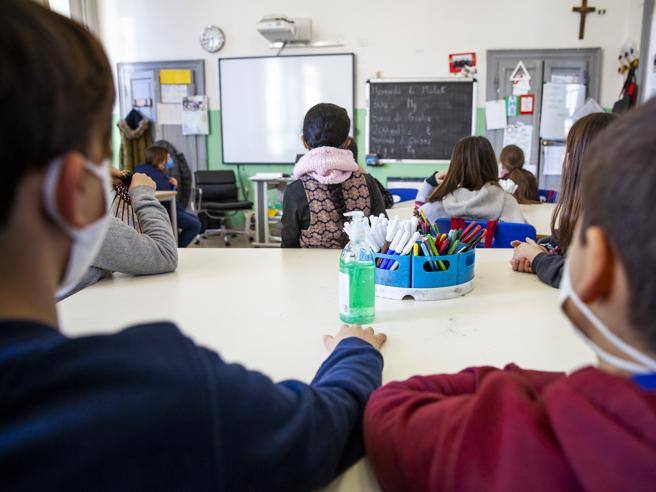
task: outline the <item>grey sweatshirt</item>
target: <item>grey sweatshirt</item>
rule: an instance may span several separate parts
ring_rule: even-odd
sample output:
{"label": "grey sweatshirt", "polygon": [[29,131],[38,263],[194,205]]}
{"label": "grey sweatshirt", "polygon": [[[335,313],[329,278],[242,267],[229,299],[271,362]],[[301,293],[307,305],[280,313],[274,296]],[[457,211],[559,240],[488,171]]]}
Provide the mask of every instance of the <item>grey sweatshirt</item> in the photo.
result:
{"label": "grey sweatshirt", "polygon": [[419,191],[416,200],[420,202],[426,202],[421,207],[429,220],[434,221],[439,218],[449,218],[454,217],[466,219],[493,220],[499,220],[504,222],[525,223],[526,221],[521,212],[517,201],[513,196],[507,193],[500,187],[490,183],[486,184],[479,190],[472,191],[465,188],[459,188],[444,197],[442,201],[428,202],[428,198],[436,187],[425,181]]}
{"label": "grey sweatshirt", "polygon": [[115,217],[111,217],[108,231],[100,250],[92,265],[78,285],[61,298],[65,298],[115,272],[137,275],[145,275],[171,272],[176,269],[178,260],[176,243],[167,211],[155,197],[153,188],[140,186],[130,190],[132,206],[141,227],[141,233]]}

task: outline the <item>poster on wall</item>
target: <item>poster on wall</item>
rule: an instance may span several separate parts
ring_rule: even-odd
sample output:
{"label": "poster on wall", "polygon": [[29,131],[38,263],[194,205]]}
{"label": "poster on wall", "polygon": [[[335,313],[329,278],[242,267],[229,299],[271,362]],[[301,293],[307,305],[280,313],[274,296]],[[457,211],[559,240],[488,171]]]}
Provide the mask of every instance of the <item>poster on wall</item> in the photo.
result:
{"label": "poster on wall", "polygon": [[476,68],[476,54],[473,52],[469,52],[467,53],[457,53],[449,55],[449,69],[450,73],[460,73],[465,67]]}
{"label": "poster on wall", "polygon": [[518,146],[524,152],[525,160],[524,168],[536,175],[537,175],[537,166],[531,161],[532,157],[532,148],[533,126],[517,122],[517,123],[508,125],[504,131],[503,142],[503,146],[514,145]]}
{"label": "poster on wall", "polygon": [[206,95],[198,95],[196,96],[190,96],[182,98],[182,131],[183,135],[209,135],[208,108],[208,100]]}

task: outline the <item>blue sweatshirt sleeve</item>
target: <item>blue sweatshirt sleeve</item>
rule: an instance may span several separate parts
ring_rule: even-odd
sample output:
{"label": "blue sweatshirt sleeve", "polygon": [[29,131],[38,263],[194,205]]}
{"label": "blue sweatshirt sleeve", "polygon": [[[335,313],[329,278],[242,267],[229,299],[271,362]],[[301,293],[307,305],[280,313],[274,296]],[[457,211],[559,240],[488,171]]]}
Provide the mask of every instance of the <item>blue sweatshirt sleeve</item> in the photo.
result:
{"label": "blue sweatshirt sleeve", "polygon": [[249,371],[239,365],[225,364],[215,353],[203,349],[203,362],[208,379],[214,426],[215,449],[221,463],[217,465],[218,480],[224,484],[226,490],[310,490],[328,483],[363,455],[362,415],[370,393],[380,385],[383,362],[380,353],[366,342],[355,338],[349,338],[341,342],[323,364],[310,385],[291,380],[276,384],[260,373]]}

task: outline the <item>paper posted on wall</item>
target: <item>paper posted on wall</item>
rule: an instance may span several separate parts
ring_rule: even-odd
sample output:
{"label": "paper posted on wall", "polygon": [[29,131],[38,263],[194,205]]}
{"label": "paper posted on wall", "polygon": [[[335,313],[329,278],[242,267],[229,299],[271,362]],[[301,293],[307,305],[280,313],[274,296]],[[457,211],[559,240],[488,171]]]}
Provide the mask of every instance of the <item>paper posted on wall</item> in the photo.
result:
{"label": "paper posted on wall", "polygon": [[188,86],[183,84],[163,84],[160,86],[162,103],[179,104],[183,101],[181,100],[188,95]]}
{"label": "paper posted on wall", "polygon": [[487,130],[502,129],[507,126],[506,103],[504,99],[499,100],[486,101],[486,126]]}
{"label": "paper posted on wall", "polygon": [[190,96],[182,98],[182,131],[183,135],[205,135],[209,134],[208,110],[208,101],[206,95],[199,95],[195,96]]}
{"label": "paper posted on wall", "polygon": [[175,104],[157,103],[157,125],[180,125],[182,121],[181,110],[181,104]]}
{"label": "paper posted on wall", "polygon": [[523,150],[525,158],[525,167],[528,168],[532,167],[531,157],[532,148],[533,126],[524,124],[518,121],[517,123],[508,125],[504,130],[503,145],[504,147],[510,145],[516,145]]}
{"label": "paper posted on wall", "polygon": [[565,146],[560,146],[550,145],[544,147],[544,158],[543,171],[545,175],[561,175],[563,164],[565,157]]}

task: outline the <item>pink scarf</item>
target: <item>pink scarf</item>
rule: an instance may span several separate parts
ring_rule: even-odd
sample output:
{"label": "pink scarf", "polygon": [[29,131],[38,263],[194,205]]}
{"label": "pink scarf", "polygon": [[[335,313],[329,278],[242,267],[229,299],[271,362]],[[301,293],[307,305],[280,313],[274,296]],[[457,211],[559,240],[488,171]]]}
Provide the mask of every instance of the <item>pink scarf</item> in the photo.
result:
{"label": "pink scarf", "polygon": [[350,178],[353,172],[359,171],[360,168],[354,159],[351,151],[332,147],[319,147],[309,151],[297,162],[293,170],[293,177],[297,179],[304,175],[308,174],[313,178],[323,184],[338,184],[343,182]]}

